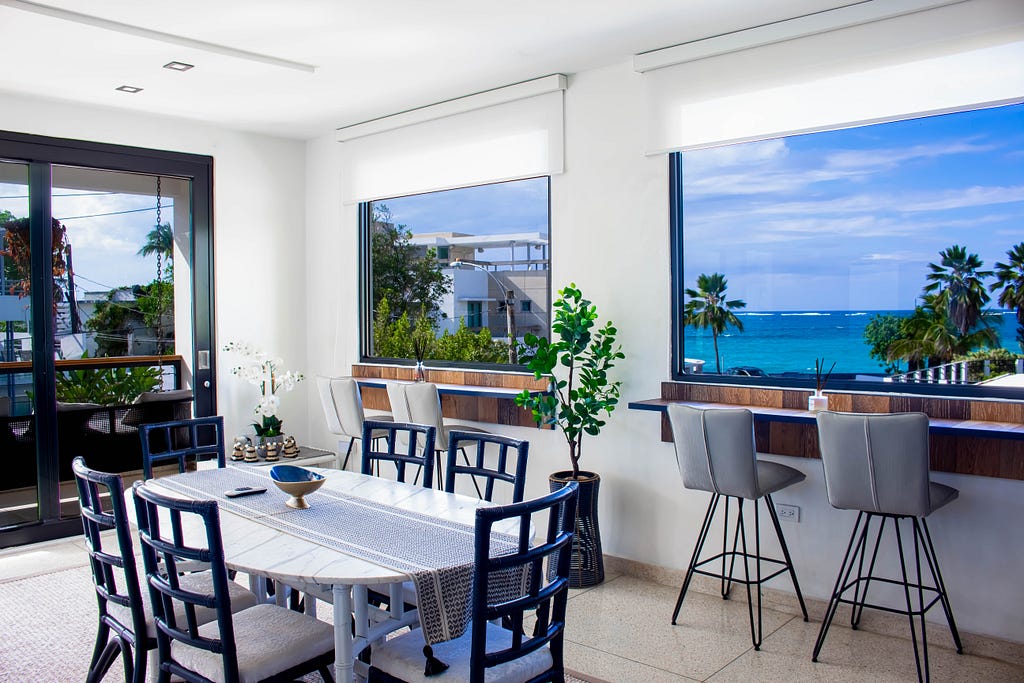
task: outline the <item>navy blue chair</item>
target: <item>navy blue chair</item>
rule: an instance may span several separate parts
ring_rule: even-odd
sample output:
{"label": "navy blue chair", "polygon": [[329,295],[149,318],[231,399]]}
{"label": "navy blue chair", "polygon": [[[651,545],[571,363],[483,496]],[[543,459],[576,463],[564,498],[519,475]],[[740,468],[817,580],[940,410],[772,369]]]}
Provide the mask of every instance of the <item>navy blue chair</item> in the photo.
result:
{"label": "navy blue chair", "polygon": [[[477,483],[476,477],[481,477],[485,483],[483,491],[477,490],[481,498],[489,502],[493,500],[494,486],[496,481],[506,482],[512,486],[512,495],[511,502],[516,503],[523,501],[529,446],[529,442],[498,435],[481,432],[468,432],[453,430],[448,433],[449,443],[447,457],[446,477],[444,490],[450,493],[455,493],[456,475],[469,476]],[[495,467],[488,467],[485,457],[486,447],[489,443],[497,453],[491,456]],[[471,449],[475,450],[474,464],[470,464],[467,453]],[[465,465],[460,465],[457,458],[460,451],[467,460]]]}
{"label": "navy blue chair", "polygon": [[210,416],[139,425],[139,432],[142,444],[144,478],[149,479],[153,477],[153,465],[172,460],[177,462],[179,473],[185,472],[186,462],[190,459],[200,460],[215,457],[219,468],[225,467],[225,442],[223,416]]}
{"label": "navy blue chair", "polygon": [[[148,652],[156,647],[155,639],[147,635],[146,619],[130,528],[126,513],[122,480],[119,475],[95,471],[87,467],[82,457],[76,457],[71,464],[78,490],[84,532],[99,610],[99,620],[95,645],[87,676],[88,683],[101,680],[120,653],[123,659],[126,681],[141,682],[146,680],[146,660]],[[106,544],[102,532],[114,530],[116,538]]]}
{"label": "navy blue chair", "polygon": [[[212,681],[289,681],[316,671],[326,683],[334,680],[328,668],[334,663],[334,640],[333,627],[312,617],[272,604],[259,604],[232,614],[232,603],[222,541],[218,507],[216,501],[190,501],[166,497],[147,488],[143,482],[135,482],[134,493],[143,558],[156,627],[160,683],[168,683],[172,674],[192,683],[208,683]],[[208,589],[202,590],[181,581],[175,569],[179,562],[209,563],[212,580]],[[186,530],[190,523],[201,525],[206,546],[188,544]],[[203,609],[215,612],[216,619],[203,625],[198,617]]]}
{"label": "navy blue chair", "polygon": [[413,484],[423,474],[423,487],[430,488],[433,484],[433,472],[435,460],[436,427],[410,423],[365,420],[363,424],[361,470],[362,474],[372,475],[376,466],[379,475],[379,467],[382,462],[391,462],[396,467],[396,479],[400,482],[406,482],[406,466],[417,468]]}
{"label": "navy blue chair", "polygon": [[[568,594],[571,548],[575,524],[578,484],[570,482],[566,487],[537,499],[503,506],[480,508],[476,514],[471,626],[463,636],[454,640],[436,644],[426,651],[421,629],[415,629],[388,640],[373,650],[368,680],[372,683],[429,683],[433,680],[468,681],[472,683],[535,683],[564,680],[563,652],[566,604]],[[514,553],[492,556],[491,535],[494,524],[517,518],[518,547]],[[436,679],[426,677],[423,654],[427,651],[449,669]],[[534,515],[541,516],[547,512],[547,532],[543,542],[531,547],[533,528],[542,528],[542,523],[532,525]],[[529,615],[538,619],[531,635],[524,633],[524,618]],[[526,571],[526,582],[509,581],[509,573],[515,574]],[[517,584],[522,589],[509,593],[510,584]],[[493,590],[500,581],[503,591]],[[498,622],[511,626],[504,629]]]}

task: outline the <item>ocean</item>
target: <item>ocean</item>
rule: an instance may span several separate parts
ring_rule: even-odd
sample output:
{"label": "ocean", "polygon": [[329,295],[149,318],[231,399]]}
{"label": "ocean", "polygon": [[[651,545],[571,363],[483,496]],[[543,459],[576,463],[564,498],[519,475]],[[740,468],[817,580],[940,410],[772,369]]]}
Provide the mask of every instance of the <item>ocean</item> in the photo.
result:
{"label": "ocean", "polygon": [[[884,366],[869,356],[869,347],[863,337],[865,327],[874,315],[886,313],[908,317],[913,311],[825,311],[811,312],[779,311],[775,312],[741,312],[736,314],[745,327],[742,333],[731,327],[718,340],[722,371],[739,366],[753,366],[771,374],[790,372],[813,373],[815,358],[825,358],[827,368],[836,360],[835,374],[883,374]],[[684,338],[686,359],[705,359],[704,372],[715,372],[713,339],[710,332],[687,327]],[[1016,321],[1013,311],[1001,311],[1001,324],[997,326],[1002,346],[1014,352],[1021,352],[1015,339]]]}

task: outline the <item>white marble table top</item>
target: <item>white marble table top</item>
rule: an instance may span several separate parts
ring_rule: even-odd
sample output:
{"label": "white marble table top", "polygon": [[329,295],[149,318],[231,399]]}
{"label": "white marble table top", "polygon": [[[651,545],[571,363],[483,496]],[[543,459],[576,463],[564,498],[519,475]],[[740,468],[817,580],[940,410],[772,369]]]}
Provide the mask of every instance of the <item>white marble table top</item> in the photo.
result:
{"label": "white marble table top", "polygon": [[[220,516],[226,563],[229,567],[246,573],[259,574],[287,583],[315,584],[327,587],[339,584],[375,585],[399,582],[410,578],[406,574],[344,553],[289,533],[269,527],[256,519],[249,518],[222,508]],[[328,479],[321,490],[348,493],[406,510],[472,526],[477,508],[488,503],[477,499],[356,473],[329,469],[316,469]],[[166,495],[181,498],[181,494],[160,485],[160,478],[146,483]],[[316,506],[316,492],[306,497],[311,506]],[[272,488],[273,484],[268,478],[267,485]]]}

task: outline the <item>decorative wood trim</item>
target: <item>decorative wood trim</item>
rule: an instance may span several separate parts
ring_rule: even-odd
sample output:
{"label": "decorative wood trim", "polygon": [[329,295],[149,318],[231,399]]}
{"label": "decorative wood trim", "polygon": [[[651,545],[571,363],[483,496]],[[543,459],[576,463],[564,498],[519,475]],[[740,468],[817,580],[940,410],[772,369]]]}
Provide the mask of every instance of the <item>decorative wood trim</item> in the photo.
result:
{"label": "decorative wood trim", "polygon": [[[536,380],[531,374],[491,372],[477,370],[441,369],[426,368],[426,380],[440,385],[453,385],[466,389],[460,390],[450,387],[439,387],[443,415],[450,418],[501,425],[537,427],[529,411],[514,404],[513,392],[520,390],[543,391],[547,388],[544,380]],[[351,375],[357,379],[415,381],[415,368],[411,366],[402,366],[367,364],[354,364]],[[361,390],[364,406],[369,409],[390,411],[390,404],[385,387],[361,385]]]}
{"label": "decorative wood trim", "polygon": [[[1011,479],[1024,480],[1024,401],[980,400],[913,395],[827,392],[831,409],[836,411],[874,413],[923,412],[932,419],[932,433],[930,441],[931,468],[936,471]],[[692,402],[726,404],[750,408],[756,411],[754,434],[756,447],[759,452],[805,458],[820,458],[816,426],[812,414],[805,411],[810,390],[774,389],[664,381],[660,399],[629,403],[630,408],[661,411],[661,441],[672,442],[672,433],[664,408],[670,402]]]}

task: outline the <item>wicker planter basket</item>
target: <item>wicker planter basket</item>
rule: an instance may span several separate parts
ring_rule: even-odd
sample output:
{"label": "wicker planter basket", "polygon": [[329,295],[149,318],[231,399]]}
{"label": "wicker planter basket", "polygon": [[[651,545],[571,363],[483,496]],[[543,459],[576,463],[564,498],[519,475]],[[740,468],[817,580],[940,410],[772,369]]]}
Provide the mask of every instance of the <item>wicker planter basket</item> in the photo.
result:
{"label": "wicker planter basket", "polygon": [[[576,480],[579,485],[579,491],[576,526],[570,565],[570,586],[576,588],[594,586],[604,581],[603,557],[598,519],[598,499],[600,476],[594,472],[580,471],[580,477]],[[549,475],[550,492],[557,491],[573,480],[571,471],[560,471]]]}

